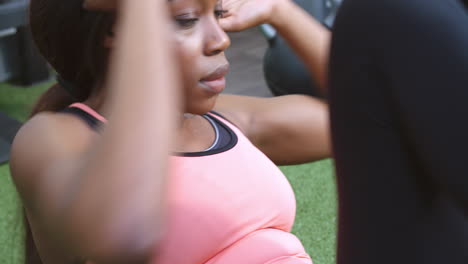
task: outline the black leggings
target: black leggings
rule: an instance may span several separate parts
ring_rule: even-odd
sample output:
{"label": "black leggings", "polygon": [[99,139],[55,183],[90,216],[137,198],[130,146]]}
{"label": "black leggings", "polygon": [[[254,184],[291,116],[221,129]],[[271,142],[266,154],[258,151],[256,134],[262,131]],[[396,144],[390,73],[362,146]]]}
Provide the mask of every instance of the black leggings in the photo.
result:
{"label": "black leggings", "polygon": [[334,25],[330,62],[330,100],[333,142],[339,197],[338,252],[338,264],[360,264],[433,263],[468,264],[468,12],[461,0],[344,0]]}

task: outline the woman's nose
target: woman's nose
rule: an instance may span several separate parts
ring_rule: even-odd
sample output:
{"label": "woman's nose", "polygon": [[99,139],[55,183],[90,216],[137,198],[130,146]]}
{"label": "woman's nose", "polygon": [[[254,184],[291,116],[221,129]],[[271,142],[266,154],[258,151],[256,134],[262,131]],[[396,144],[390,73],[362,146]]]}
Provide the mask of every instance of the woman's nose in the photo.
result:
{"label": "woman's nose", "polygon": [[206,56],[213,56],[225,51],[230,45],[230,39],[228,35],[226,33],[219,25],[216,20],[214,23],[209,23],[212,25],[210,25],[206,28],[205,47],[205,51],[204,51]]}

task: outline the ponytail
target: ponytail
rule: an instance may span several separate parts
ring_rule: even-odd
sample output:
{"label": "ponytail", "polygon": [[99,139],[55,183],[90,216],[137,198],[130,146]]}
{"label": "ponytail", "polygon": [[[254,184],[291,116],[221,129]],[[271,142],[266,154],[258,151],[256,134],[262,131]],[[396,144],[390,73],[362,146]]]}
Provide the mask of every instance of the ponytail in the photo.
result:
{"label": "ponytail", "polygon": [[40,96],[38,100],[33,107],[30,116],[30,118],[40,112],[49,111],[54,112],[59,111],[65,108],[71,104],[78,101],[72,95],[59,84],[57,83],[51,87],[44,93]]}
{"label": "ponytail", "polygon": [[[29,11],[30,27],[34,41],[40,52],[61,77],[67,81],[59,78],[59,82],[48,89],[38,100],[31,111],[30,118],[41,112],[48,111],[54,112],[59,111],[76,102],[84,101],[93,93],[106,74],[108,61],[109,51],[103,44],[106,37],[110,35],[115,21],[115,14],[107,12],[94,12],[83,9],[83,0],[31,0]],[[42,264],[34,240],[29,222],[25,215],[26,240],[25,244],[26,264]],[[77,260],[73,263],[86,263],[82,260]]]}

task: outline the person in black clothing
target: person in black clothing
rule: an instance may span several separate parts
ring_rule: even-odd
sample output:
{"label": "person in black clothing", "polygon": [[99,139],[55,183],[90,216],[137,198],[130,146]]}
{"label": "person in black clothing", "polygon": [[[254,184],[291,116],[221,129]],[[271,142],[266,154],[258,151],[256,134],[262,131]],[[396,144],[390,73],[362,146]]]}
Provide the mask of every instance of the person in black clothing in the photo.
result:
{"label": "person in black clothing", "polygon": [[397,263],[442,263],[461,264],[468,263],[468,157],[468,121],[468,14],[466,3],[458,0],[349,0],[344,2],[335,22],[331,47],[329,83],[332,131],[339,197],[338,264]]}

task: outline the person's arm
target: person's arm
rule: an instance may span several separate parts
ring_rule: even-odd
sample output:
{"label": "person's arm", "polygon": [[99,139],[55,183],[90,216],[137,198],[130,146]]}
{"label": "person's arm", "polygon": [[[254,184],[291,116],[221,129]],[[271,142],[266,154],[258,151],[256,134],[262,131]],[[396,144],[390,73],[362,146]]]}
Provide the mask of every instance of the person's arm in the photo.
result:
{"label": "person's arm", "polygon": [[14,142],[11,166],[12,173],[30,217],[57,242],[61,243],[72,254],[82,256],[98,263],[145,263],[151,256],[160,237],[164,206],[164,197],[168,155],[170,151],[174,126],[179,84],[176,74],[176,61],[169,41],[166,5],[165,1],[143,0],[123,0],[121,8],[109,77],[106,87],[109,96],[106,100],[104,114],[108,119],[108,123],[97,137],[87,135],[82,127],[59,117],[52,117],[48,114],[40,114],[21,129]]}
{"label": "person's arm", "polygon": [[326,92],[328,70],[328,59],[331,37],[331,32],[311,16],[304,10],[293,2],[289,0],[285,1],[278,1],[278,5],[274,10],[269,22],[272,25],[278,30],[281,35],[304,62],[324,93]]}
{"label": "person's arm", "polygon": [[223,7],[227,12],[220,22],[223,28],[227,31],[240,31],[250,27],[264,23],[270,24],[275,27],[288,43],[304,62],[324,92],[326,91],[327,81],[328,56],[331,38],[331,32],[318,22],[305,11],[290,0],[223,0]]}
{"label": "person's arm", "polygon": [[[219,99],[215,109],[224,113],[236,123],[256,146],[277,164],[296,164],[331,157],[328,117],[328,106],[320,100],[306,96],[285,96],[273,98],[254,98],[222,95]],[[328,63],[328,53],[330,42],[330,32],[303,10],[290,0],[223,0],[223,8],[226,12],[220,22],[225,31],[240,31],[253,26],[265,23],[273,25],[288,42],[304,61],[322,88],[325,89]]]}
{"label": "person's arm", "polygon": [[320,100],[309,96],[297,95],[292,95],[270,98],[260,98],[230,95],[221,95],[218,100],[215,109],[237,125],[252,142],[275,163],[279,165],[286,165],[297,164],[314,161],[330,157],[331,153],[328,110],[327,104]]}

